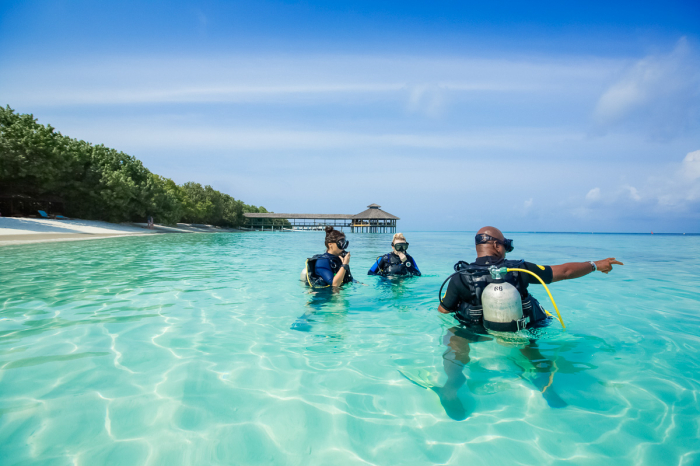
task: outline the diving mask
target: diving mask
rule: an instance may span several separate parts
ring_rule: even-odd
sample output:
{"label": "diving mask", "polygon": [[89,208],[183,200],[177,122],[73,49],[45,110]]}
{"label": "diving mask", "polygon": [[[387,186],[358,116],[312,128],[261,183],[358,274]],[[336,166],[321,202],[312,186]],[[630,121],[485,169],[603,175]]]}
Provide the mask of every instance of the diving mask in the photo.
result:
{"label": "diving mask", "polygon": [[409,243],[395,243],[393,246],[394,249],[398,252],[405,252],[407,249],[409,245]]}
{"label": "diving mask", "polygon": [[337,241],[336,244],[341,250],[346,250],[349,245],[349,241],[344,238]]}
{"label": "diving mask", "polygon": [[494,241],[499,244],[503,245],[505,249],[508,253],[513,251],[514,248],[512,239],[507,239],[501,240],[486,234],[477,234],[475,237],[475,244],[482,244],[486,243],[490,241]]}

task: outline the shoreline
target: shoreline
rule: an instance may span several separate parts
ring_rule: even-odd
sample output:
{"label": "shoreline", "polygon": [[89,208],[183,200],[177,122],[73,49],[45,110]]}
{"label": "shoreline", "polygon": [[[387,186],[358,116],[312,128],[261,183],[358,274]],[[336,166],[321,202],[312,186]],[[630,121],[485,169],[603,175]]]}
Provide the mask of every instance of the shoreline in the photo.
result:
{"label": "shoreline", "polygon": [[5,246],[11,246],[27,244],[49,243],[56,242],[67,242],[123,237],[137,237],[150,235],[148,233],[140,234],[91,234],[77,233],[75,234],[61,234],[43,235],[39,234],[29,235],[6,235],[15,237],[20,236],[22,238],[6,238],[6,236],[0,236],[0,247]]}
{"label": "shoreline", "polygon": [[154,229],[149,230],[146,223],[124,223],[118,224],[101,221],[97,221],[74,219],[65,220],[10,217],[0,217],[0,247],[27,244],[89,240],[122,237],[157,235],[177,233],[201,233],[238,232],[244,230],[221,228],[210,225],[188,224],[180,223],[174,226],[154,225]]}

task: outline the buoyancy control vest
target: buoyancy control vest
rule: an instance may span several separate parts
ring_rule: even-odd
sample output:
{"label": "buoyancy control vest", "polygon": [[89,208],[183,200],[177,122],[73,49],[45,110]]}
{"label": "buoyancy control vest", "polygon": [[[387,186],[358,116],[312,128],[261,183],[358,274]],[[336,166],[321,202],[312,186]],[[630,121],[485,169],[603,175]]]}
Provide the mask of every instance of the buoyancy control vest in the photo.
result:
{"label": "buoyancy control vest", "polygon": [[420,272],[415,265],[415,262],[410,255],[406,254],[406,261],[402,262],[399,256],[393,253],[389,253],[379,258],[379,263],[380,267],[377,271],[377,275],[418,275]]}
{"label": "buoyancy control vest", "polygon": [[[312,286],[317,286],[322,287],[329,286],[316,272],[316,264],[319,259],[323,258],[328,259],[333,275],[335,276],[343,265],[341,258],[327,252],[326,253],[314,255],[306,261],[306,269],[308,284]],[[354,281],[349,269],[347,270],[343,279],[343,284]]]}
{"label": "buoyancy control vest", "polygon": [[[451,277],[456,275],[470,291],[470,297],[468,301],[461,301],[454,315],[464,325],[479,325],[483,323],[482,293],[491,280],[490,267],[524,268],[524,260],[504,260],[487,266],[461,261],[454,265],[455,273]],[[527,287],[520,278],[520,272],[509,272],[502,277],[504,281],[515,287],[521,295],[523,316],[528,317],[530,324],[547,319],[545,311],[536,299],[527,291]]]}

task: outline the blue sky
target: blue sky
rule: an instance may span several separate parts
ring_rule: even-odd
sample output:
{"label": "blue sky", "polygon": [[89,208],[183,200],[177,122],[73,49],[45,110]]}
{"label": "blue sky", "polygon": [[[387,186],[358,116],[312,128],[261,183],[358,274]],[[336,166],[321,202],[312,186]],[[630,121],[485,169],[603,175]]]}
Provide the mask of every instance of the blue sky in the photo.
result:
{"label": "blue sky", "polygon": [[401,230],[472,230],[489,223],[511,231],[649,231],[700,232],[700,9],[695,2],[587,2],[572,6],[565,2],[503,2],[486,5],[464,2],[21,2],[0,2],[0,103],[36,117],[72,137],[105,144],[136,156],[151,170],[179,182],[196,181],[277,212],[357,213],[374,201],[401,218]]}

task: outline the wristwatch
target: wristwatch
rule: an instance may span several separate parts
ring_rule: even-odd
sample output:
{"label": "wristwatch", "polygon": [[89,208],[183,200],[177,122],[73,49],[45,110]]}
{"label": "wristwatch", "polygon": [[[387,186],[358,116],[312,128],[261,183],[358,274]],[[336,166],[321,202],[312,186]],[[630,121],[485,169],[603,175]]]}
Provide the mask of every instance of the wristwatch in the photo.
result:
{"label": "wristwatch", "polygon": [[343,268],[347,271],[345,272],[349,272],[349,265],[347,264],[342,264],[342,268]]}
{"label": "wristwatch", "polygon": [[595,262],[591,261],[588,262],[591,264],[592,268],[592,272],[596,271],[597,270],[597,266],[596,266]]}

